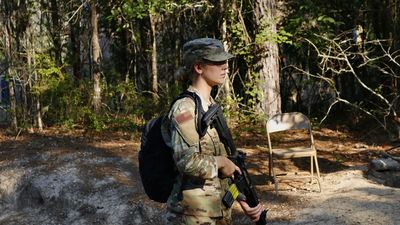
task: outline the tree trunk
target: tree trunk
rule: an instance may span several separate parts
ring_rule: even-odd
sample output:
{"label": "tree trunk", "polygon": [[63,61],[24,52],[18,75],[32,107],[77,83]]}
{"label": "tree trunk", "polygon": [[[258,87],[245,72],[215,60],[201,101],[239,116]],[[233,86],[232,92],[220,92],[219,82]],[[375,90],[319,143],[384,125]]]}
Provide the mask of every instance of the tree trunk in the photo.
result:
{"label": "tree trunk", "polygon": [[50,4],[51,10],[52,30],[53,48],[54,52],[55,60],[59,67],[62,63],[62,54],[61,35],[62,31],[61,30],[59,10],[58,0],[51,0]]}
{"label": "tree trunk", "polygon": [[72,65],[73,70],[73,74],[75,78],[75,79],[80,80],[82,79],[81,68],[81,63],[80,48],[81,48],[79,36],[80,36],[80,27],[79,22],[74,24],[70,23],[70,42],[71,50],[70,61]]}
{"label": "tree trunk", "polygon": [[[26,77],[25,82],[26,85],[24,85],[25,89],[25,93],[30,93],[30,92],[32,85],[31,81],[32,79],[31,74],[33,73],[34,69],[32,62],[34,56],[33,41],[33,37],[32,26],[29,26],[27,31],[26,40],[26,44],[27,48],[26,50],[27,58],[27,62],[28,72]],[[28,125],[28,131],[29,133],[33,133],[33,125],[34,123],[32,118],[33,112],[32,108],[30,107],[29,106],[31,102],[32,97],[30,94],[28,99],[28,94],[24,94],[26,100],[24,103],[24,107],[26,111],[27,115]]]}
{"label": "tree trunk", "polygon": [[90,2],[91,8],[91,17],[92,37],[91,41],[92,49],[92,75],[94,92],[93,95],[93,102],[92,100],[93,107],[96,112],[100,111],[101,105],[101,70],[100,66],[101,60],[101,51],[99,42],[98,31],[98,16],[97,11],[96,4],[95,0]]}
{"label": "tree trunk", "polygon": [[[8,84],[10,100],[10,107],[11,125],[12,129],[15,133],[18,129],[18,122],[16,111],[16,99],[14,85],[15,87],[13,79],[10,79]],[[8,68],[8,73],[12,73],[12,69]]]}
{"label": "tree trunk", "polygon": [[[222,0],[220,2],[220,15],[223,15],[222,22],[220,27],[221,35],[224,47],[228,52],[228,48],[229,49],[227,41],[227,23],[225,9],[225,2],[226,1]],[[223,99],[227,101],[227,102],[231,102],[228,100],[232,99],[231,92],[231,86],[229,76],[229,68],[227,71],[227,75],[223,85]],[[226,106],[229,110],[230,105],[228,104]]]}
{"label": "tree trunk", "polygon": [[[391,19],[392,17],[392,29],[393,33],[392,40],[392,49],[399,49],[400,47],[400,5],[398,0],[391,0],[388,7],[391,11],[390,16]],[[399,91],[400,93],[399,87],[400,79],[398,76],[394,76],[393,75],[391,87],[392,85],[392,92],[393,96],[398,96]],[[394,74],[400,74],[400,67],[398,66],[394,66]],[[395,109],[398,112],[400,112],[400,109],[398,105]],[[394,115],[397,116],[399,115]]]}
{"label": "tree trunk", "polygon": [[[32,89],[33,84],[31,83],[34,82],[39,82],[37,73],[35,69],[34,69],[36,64],[35,57],[35,46],[34,29],[31,25],[28,29],[28,40],[29,44],[28,53],[28,67],[29,75],[28,73],[29,78],[27,84],[27,88]],[[31,99],[30,103],[34,109],[35,110],[30,110],[30,116],[33,117],[33,121],[32,125],[36,125],[40,133],[43,132],[43,123],[41,109],[40,99],[39,95],[34,95],[36,96],[31,95],[30,99]],[[33,127],[31,127],[30,131],[33,132]],[[33,75],[32,77],[30,76]]]}
{"label": "tree trunk", "polygon": [[18,123],[16,111],[16,98],[14,88],[15,87],[14,80],[14,70],[13,65],[12,48],[13,50],[12,41],[12,37],[11,18],[7,17],[9,18],[5,18],[5,28],[4,32],[5,40],[5,52],[7,64],[7,68],[8,84],[10,100],[10,107],[11,127],[15,133],[16,132],[17,132],[18,127]]}
{"label": "tree trunk", "polygon": [[[265,52],[259,61],[260,65],[259,73],[260,75],[258,86],[261,95],[259,107],[260,113],[264,113],[267,117],[277,113],[281,112],[281,104],[279,80],[279,52],[277,43],[271,40],[266,40],[258,45],[260,52]],[[255,11],[257,26],[263,29],[263,25],[265,25],[265,20],[269,26],[268,31],[276,34],[277,31],[276,26],[276,0],[256,0]]]}
{"label": "tree trunk", "polygon": [[151,52],[151,90],[155,95],[158,94],[158,78],[157,59],[157,54],[156,25],[156,16],[151,13],[149,13],[150,17],[151,33],[151,43],[152,47]]}

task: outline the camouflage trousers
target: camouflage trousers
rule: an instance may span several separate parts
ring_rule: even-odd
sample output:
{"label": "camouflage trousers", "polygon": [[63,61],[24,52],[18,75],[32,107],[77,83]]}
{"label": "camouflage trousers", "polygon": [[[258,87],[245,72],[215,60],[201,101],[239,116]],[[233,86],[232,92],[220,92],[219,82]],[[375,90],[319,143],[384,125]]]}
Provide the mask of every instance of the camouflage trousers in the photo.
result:
{"label": "camouflage trousers", "polygon": [[213,218],[215,217],[207,217],[197,216],[191,215],[177,214],[171,212],[167,212],[166,217],[165,215],[166,225],[232,225],[231,220],[230,218],[219,217]]}

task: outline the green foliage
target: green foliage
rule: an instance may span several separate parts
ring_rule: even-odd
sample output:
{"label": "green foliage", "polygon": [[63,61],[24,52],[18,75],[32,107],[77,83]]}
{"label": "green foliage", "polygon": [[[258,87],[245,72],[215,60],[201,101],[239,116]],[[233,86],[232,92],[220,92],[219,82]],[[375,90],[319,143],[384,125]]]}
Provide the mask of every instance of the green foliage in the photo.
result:
{"label": "green foliage", "polygon": [[38,76],[38,80],[34,84],[32,88],[32,94],[39,96],[43,95],[47,91],[51,91],[57,89],[60,85],[60,84],[66,80],[66,76],[62,71],[62,67],[57,66],[54,60],[47,54],[35,54],[36,66],[35,71]]}
{"label": "green foliage", "polygon": [[71,91],[72,81],[69,76],[62,72],[62,67],[56,65],[55,61],[47,54],[39,54],[35,55],[36,65],[34,72],[37,75],[32,82],[31,94],[40,99],[42,107],[49,110],[42,110],[45,115],[46,121],[50,124],[66,117],[69,117],[65,114],[75,109],[71,108],[75,106],[73,99],[73,91]]}
{"label": "green foliage", "polygon": [[125,1],[122,6],[120,10],[124,15],[128,15],[130,17],[141,19],[148,15],[148,5],[143,0],[139,0],[137,1]]}
{"label": "green foliage", "polygon": [[115,109],[124,113],[134,113],[136,109],[134,108],[137,104],[139,96],[133,83],[129,82],[122,82],[113,85],[109,85],[105,88],[102,90],[106,93],[103,94],[106,102],[108,106],[109,106],[113,109]]}
{"label": "green foliage", "polygon": [[133,114],[128,114],[130,115],[118,116],[112,116],[108,117],[106,121],[107,125],[107,130],[120,131],[124,131],[135,132],[140,131],[141,126],[142,128],[143,122],[139,120],[138,121],[138,116]]}
{"label": "green foliage", "polygon": [[102,99],[105,104],[102,112],[96,113],[90,106],[91,92],[92,84],[86,80],[74,80],[72,77],[62,73],[62,68],[56,66],[55,62],[47,55],[40,55],[37,59],[38,64],[36,70],[38,77],[32,90],[32,94],[40,98],[42,105],[49,109],[44,115],[44,119],[48,125],[59,124],[66,128],[71,129],[82,126],[86,129],[100,132],[106,129],[132,131],[137,131],[145,120],[149,119],[159,112],[168,108],[168,103],[177,92],[176,88],[170,88],[170,94],[160,95],[168,99],[157,100],[150,97],[146,94],[138,93],[136,87],[133,82],[122,82],[115,84],[109,84],[103,80],[102,93]]}
{"label": "green foliage", "polygon": [[258,73],[254,73],[251,75],[252,79],[246,82],[245,83],[245,93],[248,97],[246,104],[250,109],[255,109],[258,103],[261,99],[261,93],[262,95],[260,88],[256,85],[259,84],[260,74]]}
{"label": "green foliage", "polygon": [[[254,1],[224,1],[225,5],[221,8],[218,1],[170,0],[125,0],[97,1],[100,15],[99,32],[112,47],[102,49],[106,60],[102,61],[102,111],[96,114],[91,108],[91,96],[93,88],[88,73],[90,62],[88,55],[90,51],[90,35],[87,5],[81,5],[80,1],[69,2],[60,12],[49,12],[50,5],[46,2],[30,1],[25,2],[5,1],[9,15],[16,20],[11,20],[13,32],[11,37],[13,62],[15,74],[8,77],[20,76],[21,80],[33,82],[27,99],[39,99],[44,109],[48,109],[44,116],[45,124],[60,124],[71,129],[81,124],[92,130],[117,129],[136,130],[144,121],[167,109],[174,96],[178,95],[182,88],[169,77],[179,65],[179,59],[183,42],[201,36],[225,38],[232,53],[236,56],[230,63],[230,72],[232,76],[232,89],[236,96],[228,96],[223,103],[226,107],[228,116],[250,124],[257,124],[260,119],[256,112],[262,93],[259,86],[258,62],[265,52],[260,51],[259,45],[266,42],[278,43],[280,48],[280,58],[283,66],[294,65],[311,74],[317,74],[321,71],[318,67],[319,58],[306,39],[316,45],[319,50],[324,49],[330,44],[321,37],[335,37],[344,31],[349,31],[362,21],[366,40],[373,40],[377,37],[398,38],[399,34],[394,19],[385,24],[385,12],[393,12],[391,3],[375,1],[321,0],[283,1],[283,18],[263,19],[260,26],[255,21]],[[372,62],[367,69],[356,67],[361,78],[373,91],[380,95],[387,96],[390,103],[397,101],[397,86],[391,83],[395,77],[382,76],[382,69],[398,75],[398,69],[393,69],[395,62],[383,61],[379,59]],[[321,100],[311,107],[318,107],[325,96],[331,97],[331,93],[326,86],[318,87],[320,91],[313,92],[310,87],[315,87],[316,79],[285,71],[280,74],[289,78],[283,79],[281,91],[286,88],[288,93],[295,91],[299,97],[310,96]],[[160,88],[156,99],[152,93],[145,92],[148,85],[150,70],[149,66],[150,32],[149,16],[154,16],[157,26],[156,38]],[[353,100],[355,106],[368,108],[368,112],[379,114],[379,99],[371,98],[360,91],[359,95],[366,98]],[[23,63],[27,62],[25,50],[29,48],[30,38],[37,49],[34,72],[24,73],[17,72],[28,68]],[[63,62],[79,62],[81,74],[76,74],[78,79],[72,76],[70,65],[57,65],[50,52],[61,52]],[[328,85],[334,86],[340,82],[343,87],[339,95],[346,96],[345,90],[355,88],[354,81],[345,76],[340,77],[341,81],[332,79]],[[52,13],[58,13],[61,20],[68,19],[69,24],[58,29]],[[51,38],[55,38],[59,33],[63,33],[63,47],[54,45]],[[70,54],[73,48],[68,49],[69,42],[73,40],[80,45],[75,54]],[[39,30],[44,39],[36,33],[31,37],[25,31],[29,28]],[[26,116],[27,109],[18,105],[17,112],[20,117]],[[336,69],[343,65],[337,60],[327,66]],[[4,50],[0,55],[1,66],[5,64]],[[362,60],[356,56],[351,59],[352,63]],[[271,27],[279,21],[276,33]],[[364,50],[372,53],[374,49],[365,46]],[[25,121],[19,121],[21,127],[26,127]],[[324,76],[332,76],[333,71],[328,71]],[[374,53],[367,56],[371,58],[380,55]],[[221,25],[226,22],[226,34]],[[1,15],[6,16],[5,7]],[[44,16],[38,22],[39,14]],[[78,35],[79,41],[75,38],[71,35]],[[5,47],[4,40],[0,46]],[[399,48],[391,48],[395,52]]]}
{"label": "green foliage", "polygon": [[250,54],[254,49],[254,45],[248,44],[248,40],[246,31],[242,24],[238,23],[235,24],[231,24],[233,25],[230,27],[231,34],[232,33],[234,45],[232,45],[232,47],[231,51],[234,55],[243,57],[247,63],[251,63],[252,62],[254,58],[254,54]]}
{"label": "green foliage", "polygon": [[83,107],[83,110],[82,110],[84,118],[83,125],[90,130],[94,130],[98,132],[103,131],[106,127],[106,125],[103,117],[100,115],[94,112],[91,108],[87,107]]}
{"label": "green foliage", "polygon": [[123,24],[123,28],[129,28],[131,21],[137,19],[141,20],[147,17],[151,14],[158,15],[162,13],[172,13],[179,8],[190,7],[194,6],[187,0],[172,1],[170,0],[167,1],[163,0],[151,0],[147,1],[143,0],[124,0],[121,5],[117,5],[112,8],[111,15],[106,19],[111,20],[117,18],[124,20]]}
{"label": "green foliage", "polygon": [[337,163],[341,163],[345,162],[345,158],[341,157],[343,156],[337,155],[335,159]]}
{"label": "green foliage", "polygon": [[82,107],[89,105],[89,94],[86,90],[90,89],[82,82],[75,82],[72,77],[64,73],[62,67],[56,65],[55,61],[47,54],[39,54],[35,56],[36,62],[35,72],[37,75],[37,79],[35,79],[30,93],[40,99],[42,107],[42,113],[44,113],[44,119],[47,124],[63,124],[67,127],[73,127],[75,123],[79,123],[87,112],[86,108]]}
{"label": "green foliage", "polygon": [[73,119],[69,118],[71,119],[67,119],[62,122],[62,127],[69,129],[71,129],[71,130],[75,128],[76,126],[76,124]]}
{"label": "green foliage", "polygon": [[334,37],[338,28],[343,25],[349,19],[340,17],[336,14],[334,9],[339,6],[326,1],[306,0],[305,1],[289,3],[289,7],[293,9],[289,15],[284,19],[284,31],[292,35],[292,40],[291,44],[295,47],[294,52],[300,53],[299,57],[304,57],[307,53],[308,49],[307,45],[309,45],[303,41],[306,39],[310,40],[318,46],[324,45],[322,40],[316,36],[318,35],[328,37]]}
{"label": "green foliage", "polygon": [[[238,95],[233,99],[228,97],[224,103],[223,101],[223,106],[229,106],[229,110],[225,111],[226,116],[235,120],[236,119],[239,121],[247,121],[244,123],[252,124],[256,124],[260,121],[264,119],[263,116],[258,113],[258,104],[261,100],[262,95],[262,91],[258,85],[259,84],[258,80],[261,75],[258,73],[254,73],[248,76],[252,77],[244,82],[244,95]],[[251,127],[247,129],[252,129]]]}
{"label": "green foliage", "polygon": [[55,89],[51,89],[44,93],[41,97],[42,101],[42,105],[48,106],[50,108],[45,115],[46,121],[52,123],[58,124],[59,123],[72,123],[72,121],[79,123],[81,120],[83,114],[83,110],[82,106],[86,106],[89,102],[89,96],[86,90],[83,86],[75,86],[74,81],[70,78],[59,84]]}
{"label": "green foliage", "polygon": [[237,117],[231,117],[231,121],[230,127],[233,128],[232,131],[236,137],[240,137],[244,134],[253,134],[250,136],[254,136],[256,134],[260,134],[264,135],[266,134],[265,125],[264,123],[265,119],[258,115],[246,113],[247,112],[243,111],[237,115],[239,116]]}
{"label": "green foliage", "polygon": [[275,31],[272,29],[273,25],[272,24],[277,22],[266,18],[264,18],[261,22],[261,24],[256,35],[255,40],[256,44],[261,45],[265,43],[266,42],[271,42],[280,44],[284,43],[287,44],[291,44],[293,43],[291,39],[292,35],[288,32],[282,29]]}

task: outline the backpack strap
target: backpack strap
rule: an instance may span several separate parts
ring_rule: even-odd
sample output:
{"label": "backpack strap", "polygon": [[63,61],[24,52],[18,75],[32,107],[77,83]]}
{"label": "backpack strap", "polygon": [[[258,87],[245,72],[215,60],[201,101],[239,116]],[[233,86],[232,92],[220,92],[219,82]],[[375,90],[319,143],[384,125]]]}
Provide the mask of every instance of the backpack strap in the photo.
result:
{"label": "backpack strap", "polygon": [[200,130],[200,126],[202,117],[205,113],[202,107],[202,105],[201,98],[194,92],[192,92],[185,90],[175,98],[171,104],[170,108],[172,108],[173,104],[177,101],[183,98],[189,97],[190,98],[195,102],[195,114],[197,117],[196,125],[196,129],[200,137],[200,138],[204,136]]}

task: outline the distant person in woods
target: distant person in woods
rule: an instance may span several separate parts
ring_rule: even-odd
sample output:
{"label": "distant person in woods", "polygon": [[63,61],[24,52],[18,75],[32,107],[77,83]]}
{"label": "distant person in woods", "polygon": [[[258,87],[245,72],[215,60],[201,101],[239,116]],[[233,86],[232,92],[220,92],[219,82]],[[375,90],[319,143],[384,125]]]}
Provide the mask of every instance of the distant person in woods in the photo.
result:
{"label": "distant person in woods", "polygon": [[[205,136],[200,138],[196,129],[197,123],[197,118],[195,102],[191,97],[176,100],[162,126],[162,132],[164,140],[173,150],[173,157],[179,171],[179,175],[167,203],[167,224],[182,225],[207,224],[214,225],[231,224],[231,210],[223,206],[222,199],[228,187],[228,181],[235,171],[240,172],[239,168],[227,157],[227,153],[223,144],[220,140],[216,128],[209,128]],[[221,41],[210,38],[200,38],[185,43],[183,47],[183,65],[177,73],[177,78],[192,83],[187,90],[195,93],[200,97],[202,107],[206,113],[210,105],[214,103],[211,93],[212,87],[223,83],[227,75],[227,61],[234,56],[225,51]],[[252,208],[245,202],[239,201],[246,215],[254,221],[258,220],[263,209],[261,205]]]}

